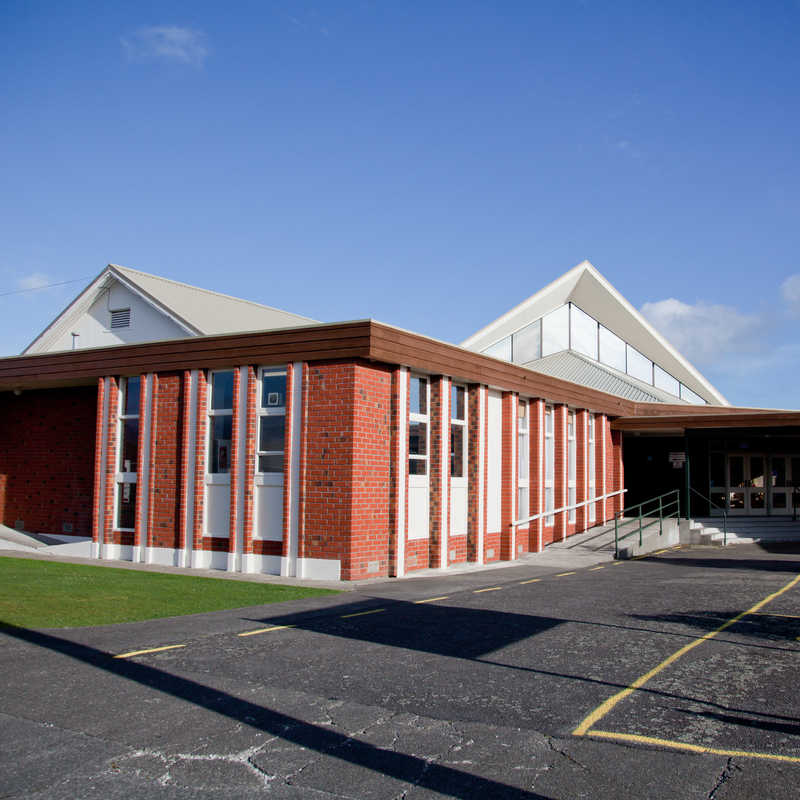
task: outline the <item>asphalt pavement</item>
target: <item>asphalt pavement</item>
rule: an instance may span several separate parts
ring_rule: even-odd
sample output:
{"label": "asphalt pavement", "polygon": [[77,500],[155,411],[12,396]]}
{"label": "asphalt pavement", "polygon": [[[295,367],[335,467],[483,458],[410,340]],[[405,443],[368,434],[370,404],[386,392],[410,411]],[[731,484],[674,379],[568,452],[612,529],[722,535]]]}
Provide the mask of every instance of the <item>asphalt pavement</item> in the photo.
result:
{"label": "asphalt pavement", "polygon": [[800,695],[797,691],[797,662],[800,652],[800,549],[741,546],[679,548],[638,560],[543,567],[532,562],[510,568],[369,584],[336,596],[192,616],[93,628],[50,630],[4,629],[0,654],[0,797],[51,798],[523,798],[795,798],[800,777]]}

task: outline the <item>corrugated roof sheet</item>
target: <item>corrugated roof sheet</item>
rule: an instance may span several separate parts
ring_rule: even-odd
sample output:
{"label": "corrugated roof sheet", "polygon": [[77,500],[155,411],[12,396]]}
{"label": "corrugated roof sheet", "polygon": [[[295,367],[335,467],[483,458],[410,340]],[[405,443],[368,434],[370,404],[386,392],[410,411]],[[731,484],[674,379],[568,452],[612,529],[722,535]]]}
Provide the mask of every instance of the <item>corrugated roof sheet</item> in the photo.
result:
{"label": "corrugated roof sheet", "polygon": [[651,402],[686,403],[673,395],[636,379],[613,370],[571,351],[564,351],[524,364],[525,367],[551,376],[567,380],[588,387],[609,393],[636,402]]}
{"label": "corrugated roof sheet", "polygon": [[130,281],[202,334],[209,335],[255,330],[262,330],[309,325],[318,321],[306,317],[239,298],[226,295],[117,265],[109,265],[111,269]]}

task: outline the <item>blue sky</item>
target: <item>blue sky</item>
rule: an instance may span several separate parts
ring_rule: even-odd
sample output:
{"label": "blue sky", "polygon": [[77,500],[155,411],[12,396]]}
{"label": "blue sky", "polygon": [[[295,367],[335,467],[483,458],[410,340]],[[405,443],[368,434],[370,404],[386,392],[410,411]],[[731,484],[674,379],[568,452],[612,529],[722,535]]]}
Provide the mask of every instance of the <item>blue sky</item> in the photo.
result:
{"label": "blue sky", "polygon": [[18,353],[107,262],[119,263],[330,321],[369,316],[449,341],[459,341],[586,257],[736,404],[800,408],[800,265],[796,258],[800,216],[798,133],[800,129],[800,3],[482,2],[208,2],[65,3],[5,0],[0,9],[0,294],[83,277],[67,286],[0,296],[0,356]]}

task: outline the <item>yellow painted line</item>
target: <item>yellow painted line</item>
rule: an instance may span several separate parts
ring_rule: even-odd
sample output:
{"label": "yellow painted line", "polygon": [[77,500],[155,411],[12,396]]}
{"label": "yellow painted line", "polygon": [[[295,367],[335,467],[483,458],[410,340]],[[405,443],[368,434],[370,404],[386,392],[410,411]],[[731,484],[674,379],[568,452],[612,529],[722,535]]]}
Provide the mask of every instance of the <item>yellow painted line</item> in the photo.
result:
{"label": "yellow painted line", "polygon": [[490,588],[485,588],[477,590],[474,590],[473,594],[474,593],[479,593],[493,591],[501,590],[503,588],[501,587],[488,587]]}
{"label": "yellow painted line", "polygon": [[555,577],[562,577],[575,574],[577,573],[574,571],[569,571],[571,572],[567,572],[556,574]]}
{"label": "yellow painted line", "polygon": [[588,731],[586,735],[601,738],[653,745],[685,751],[706,754],[710,754],[733,757],[743,757],[776,761],[794,763],[800,763],[800,757],[769,753],[739,750],[732,750],[709,747],[676,741],[640,735],[597,730],[592,729]]}
{"label": "yellow painted line", "polygon": [[711,639],[746,616],[755,613],[767,604],[793,587],[800,581],[800,574],[781,588],[759,601],[753,606],[728,620],[713,631],[695,639],[670,655],[655,667],[642,675],[628,686],[608,699],[589,714],[573,731],[573,735],[581,736],[586,734],[592,726],[605,716],[622,700],[644,685],[653,677],[687,653],[707,640]]}
{"label": "yellow painted line", "polygon": [[237,634],[241,637],[246,637],[265,633],[279,630],[283,630],[296,627],[294,625],[279,625],[265,628],[248,631]]}
{"label": "yellow painted line", "polygon": [[625,564],[625,562],[623,561],[615,561],[613,562],[612,562],[611,566],[621,566]]}
{"label": "yellow painted line", "polygon": [[379,608],[366,611],[353,613],[341,616],[342,619],[356,617],[366,615],[374,614],[382,612],[386,610],[385,608]]}
{"label": "yellow painted line", "polygon": [[520,585],[524,585],[529,584],[536,582],[539,582],[542,578],[535,578],[527,580],[520,582],[519,586]]}
{"label": "yellow painted line", "polygon": [[171,645],[133,651],[128,652],[114,656],[115,659],[121,659],[128,658],[140,655],[187,647],[183,644],[178,644],[176,645]]}
{"label": "yellow painted line", "polygon": [[449,596],[439,596],[441,597],[436,597],[425,599],[414,601],[415,604],[419,604],[428,603],[441,600],[448,599]]}
{"label": "yellow painted line", "polygon": [[605,568],[604,565],[600,565],[589,569],[592,571],[601,570]]}
{"label": "yellow painted line", "polygon": [[665,548],[654,552],[653,555],[657,555],[665,553],[669,551],[669,548]]}

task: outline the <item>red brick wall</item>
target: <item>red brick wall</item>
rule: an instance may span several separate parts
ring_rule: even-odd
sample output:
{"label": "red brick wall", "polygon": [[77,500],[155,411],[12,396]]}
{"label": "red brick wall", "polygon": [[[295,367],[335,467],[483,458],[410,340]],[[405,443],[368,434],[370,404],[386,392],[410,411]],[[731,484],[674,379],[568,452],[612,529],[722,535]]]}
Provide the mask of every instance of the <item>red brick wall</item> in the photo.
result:
{"label": "red brick wall", "polygon": [[12,528],[18,519],[24,521],[25,529],[32,532],[63,534],[63,523],[72,524],[72,535],[91,536],[95,459],[97,387],[93,386],[23,392],[19,397],[10,392],[0,393],[0,522]]}
{"label": "red brick wall", "polygon": [[442,459],[444,455],[442,451],[442,403],[448,403],[449,397],[442,397],[442,377],[430,377],[430,400],[429,415],[430,439],[429,468],[429,524],[428,555],[426,563],[417,563],[417,567],[425,566],[436,567],[440,565],[442,539],[441,534],[442,499]]}
{"label": "red brick wall", "polygon": [[466,550],[466,557],[469,562],[477,562],[478,554],[478,535],[480,522],[479,511],[479,465],[480,443],[479,435],[480,429],[479,388],[478,384],[470,384],[467,389],[468,401],[468,430],[467,437],[468,457],[467,461],[468,493],[468,514]]}
{"label": "red brick wall", "polygon": [[[587,435],[588,415],[587,410],[580,410],[575,414],[576,426],[576,502],[581,503],[588,499],[587,491],[588,479],[588,463],[587,459],[588,447]],[[581,506],[576,511],[576,520],[575,531],[580,532],[586,530],[588,521],[588,506]]]}
{"label": "red brick wall", "polygon": [[181,373],[163,373],[157,376],[157,389],[154,395],[154,429],[151,438],[155,446],[151,452],[150,495],[149,515],[151,523],[149,533],[149,547],[179,548],[181,544],[180,515],[180,498],[178,488],[183,484],[182,467],[182,439],[184,404],[183,379]]}
{"label": "red brick wall", "polygon": [[[567,493],[567,406],[559,405],[554,407],[555,457],[554,496],[554,508],[558,509],[566,505]],[[567,512],[560,512],[555,515],[554,534],[554,541],[560,541],[567,537]]]}
{"label": "red brick wall", "polygon": [[[342,579],[356,579],[374,575],[388,575],[389,561],[391,458],[391,368],[352,362],[330,362],[310,365],[309,372],[307,431],[308,449],[305,467],[305,556],[311,558],[340,559]],[[368,566],[371,561],[378,561],[378,571],[370,571]]]}
{"label": "red brick wall", "polygon": [[514,455],[515,451],[517,431],[516,427],[517,419],[517,396],[509,391],[502,394],[501,465],[501,530],[499,556],[501,560],[512,560],[517,557],[512,548],[514,539],[511,524],[515,517],[514,513],[516,486]]}

